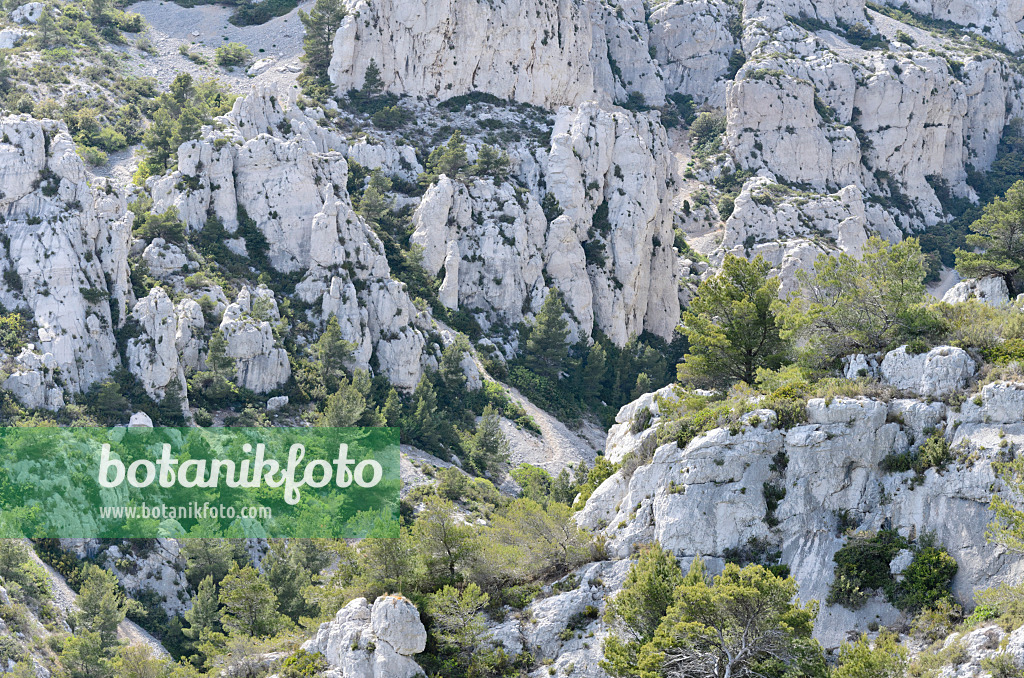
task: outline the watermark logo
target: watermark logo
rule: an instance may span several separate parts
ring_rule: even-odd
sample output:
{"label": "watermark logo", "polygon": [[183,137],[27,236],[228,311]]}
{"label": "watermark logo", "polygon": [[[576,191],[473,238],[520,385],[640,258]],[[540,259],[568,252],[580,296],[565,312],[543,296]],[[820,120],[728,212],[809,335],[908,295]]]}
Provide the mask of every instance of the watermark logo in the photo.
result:
{"label": "watermark logo", "polygon": [[398,429],[389,428],[224,428],[0,428],[0,536],[145,538],[150,537],[318,537],[355,538],[396,529],[400,486]]}

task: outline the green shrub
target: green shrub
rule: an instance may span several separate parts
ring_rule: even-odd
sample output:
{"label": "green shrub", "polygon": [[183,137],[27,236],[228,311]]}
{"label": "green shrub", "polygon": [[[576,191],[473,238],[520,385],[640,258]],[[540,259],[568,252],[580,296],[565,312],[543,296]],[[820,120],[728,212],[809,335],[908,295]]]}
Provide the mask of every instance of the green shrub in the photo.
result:
{"label": "green shrub", "polygon": [[218,65],[225,67],[243,66],[251,60],[253,55],[250,49],[245,44],[234,42],[229,43],[218,47],[215,52],[215,60]]}
{"label": "green shrub", "polygon": [[312,678],[329,668],[329,664],[322,654],[309,652],[300,648],[292,655],[284,660],[280,674],[281,678]]}

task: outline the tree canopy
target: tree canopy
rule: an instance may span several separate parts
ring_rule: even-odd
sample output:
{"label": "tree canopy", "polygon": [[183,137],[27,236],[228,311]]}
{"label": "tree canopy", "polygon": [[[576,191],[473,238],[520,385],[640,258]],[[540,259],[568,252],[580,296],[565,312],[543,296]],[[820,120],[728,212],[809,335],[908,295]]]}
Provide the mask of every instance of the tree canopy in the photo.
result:
{"label": "tree canopy", "polygon": [[962,275],[972,277],[997,276],[1004,279],[1011,299],[1022,291],[1021,277],[1024,273],[1024,180],[1017,182],[1010,187],[1003,198],[998,198],[986,206],[981,217],[970,225],[971,234],[967,235],[966,243],[972,250],[956,249],[956,268]]}
{"label": "tree canopy", "polygon": [[701,284],[688,309],[683,313],[681,330],[689,340],[690,350],[679,367],[679,377],[681,381],[714,386],[723,385],[739,380],[752,383],[759,368],[775,369],[781,365],[786,355],[787,343],[782,339],[774,308],[778,296],[779,280],[768,276],[771,265],[759,256],[752,261],[728,255],[723,264],[722,272]]}

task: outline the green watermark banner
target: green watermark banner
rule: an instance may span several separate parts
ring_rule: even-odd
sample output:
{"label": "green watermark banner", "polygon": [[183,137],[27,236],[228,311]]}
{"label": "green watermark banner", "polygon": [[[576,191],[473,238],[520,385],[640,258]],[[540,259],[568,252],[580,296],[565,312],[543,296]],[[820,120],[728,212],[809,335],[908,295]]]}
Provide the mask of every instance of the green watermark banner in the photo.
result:
{"label": "green watermark banner", "polygon": [[97,428],[0,428],[0,537],[62,538],[247,537],[344,538],[397,537],[400,484],[399,431],[395,428]]}

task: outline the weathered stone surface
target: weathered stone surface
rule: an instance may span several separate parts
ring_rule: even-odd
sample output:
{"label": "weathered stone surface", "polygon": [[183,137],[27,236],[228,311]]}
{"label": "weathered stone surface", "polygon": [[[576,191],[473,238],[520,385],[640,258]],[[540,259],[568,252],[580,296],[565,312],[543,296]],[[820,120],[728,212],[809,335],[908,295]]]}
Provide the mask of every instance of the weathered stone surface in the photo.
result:
{"label": "weathered stone surface", "polygon": [[947,291],[943,296],[942,301],[948,303],[961,303],[973,298],[990,305],[1001,306],[1009,303],[1009,293],[1005,280],[999,277],[992,276],[978,279],[970,279],[959,282]]}
{"label": "weathered stone surface", "polygon": [[52,355],[67,392],[79,392],[105,377],[120,363],[115,346],[111,308],[117,312],[117,324],[124,323],[130,291],[127,260],[132,217],[120,192],[112,187],[109,192],[100,184],[90,186],[88,174],[63,123],[21,116],[0,117],[0,215],[5,218],[0,226],[0,270],[5,274],[0,286],[0,304],[10,310],[25,309],[36,329],[35,353]]}
{"label": "weathered stone surface", "polygon": [[[613,8],[595,0],[567,3],[554,0],[509,0],[491,5],[464,0],[429,0],[370,2],[363,0],[355,4],[336,35],[329,75],[340,93],[362,86],[370,59],[378,64],[386,90],[417,96],[432,96],[444,99],[474,91],[547,107],[578,104],[585,100],[624,101],[630,92],[639,92],[650,105],[661,105],[666,90],[648,50],[649,33],[642,1],[628,0]],[[525,34],[521,28],[527,24],[532,28]]]}
{"label": "weathered stone surface", "polygon": [[381,596],[372,606],[363,598],[354,599],[339,611],[333,620],[321,624],[315,636],[301,646],[305,651],[322,653],[330,666],[327,675],[337,678],[412,678],[424,672],[410,656],[423,651],[426,640],[426,632],[415,607],[406,599],[399,596]]}
{"label": "weathered stone surface", "polygon": [[880,376],[884,382],[899,389],[906,390],[919,395],[941,397],[946,396],[965,386],[968,381],[975,373],[977,366],[973,359],[963,349],[947,346],[936,347],[925,353],[913,355],[908,352],[907,347],[903,346],[886,354],[880,366]]}

